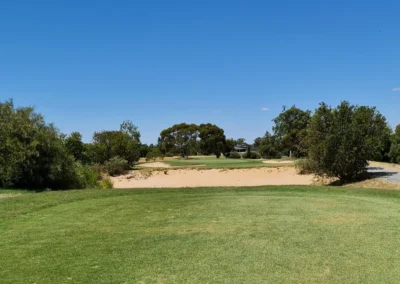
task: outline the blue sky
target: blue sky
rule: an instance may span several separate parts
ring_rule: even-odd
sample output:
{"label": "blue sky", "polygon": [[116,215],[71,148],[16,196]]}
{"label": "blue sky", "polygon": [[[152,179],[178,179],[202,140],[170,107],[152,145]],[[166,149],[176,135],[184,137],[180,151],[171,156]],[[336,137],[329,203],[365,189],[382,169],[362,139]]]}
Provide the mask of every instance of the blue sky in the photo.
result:
{"label": "blue sky", "polygon": [[225,129],[226,135],[233,138],[245,137],[249,143],[272,128],[271,119],[278,115],[283,105],[292,105],[313,110],[322,101],[335,105],[344,99],[356,104],[374,105],[385,115],[392,126],[400,122],[399,110],[400,96],[400,1],[318,0],[269,1],[241,0],[162,0],[158,1],[82,0],[2,0],[0,4],[0,101],[12,98],[17,106],[32,105],[63,132],[80,131],[89,142],[93,132],[99,130],[117,129],[122,120],[129,119],[139,126],[143,141],[149,143],[155,142],[162,129],[181,122],[214,123]]}

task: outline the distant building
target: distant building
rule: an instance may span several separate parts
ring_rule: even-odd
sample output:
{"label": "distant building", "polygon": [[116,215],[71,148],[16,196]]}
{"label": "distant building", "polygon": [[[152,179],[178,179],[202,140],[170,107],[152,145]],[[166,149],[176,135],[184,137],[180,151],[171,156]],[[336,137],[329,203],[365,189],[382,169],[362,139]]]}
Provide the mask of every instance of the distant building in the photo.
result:
{"label": "distant building", "polygon": [[247,146],[243,145],[237,145],[239,146],[234,146],[234,150],[239,153],[243,153],[247,151]]}

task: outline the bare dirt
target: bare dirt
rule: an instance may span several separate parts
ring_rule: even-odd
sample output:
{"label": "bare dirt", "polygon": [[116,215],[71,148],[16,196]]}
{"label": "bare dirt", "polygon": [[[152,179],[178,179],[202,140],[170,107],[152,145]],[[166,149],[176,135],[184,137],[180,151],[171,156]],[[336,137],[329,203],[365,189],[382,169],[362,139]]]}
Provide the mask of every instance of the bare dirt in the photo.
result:
{"label": "bare dirt", "polygon": [[212,187],[235,186],[250,186],[273,185],[313,185],[314,175],[299,175],[294,167],[262,167],[260,168],[234,169],[174,169],[156,170],[149,172],[137,171],[133,171],[126,175],[112,178],[115,188],[164,188],[187,187]]}

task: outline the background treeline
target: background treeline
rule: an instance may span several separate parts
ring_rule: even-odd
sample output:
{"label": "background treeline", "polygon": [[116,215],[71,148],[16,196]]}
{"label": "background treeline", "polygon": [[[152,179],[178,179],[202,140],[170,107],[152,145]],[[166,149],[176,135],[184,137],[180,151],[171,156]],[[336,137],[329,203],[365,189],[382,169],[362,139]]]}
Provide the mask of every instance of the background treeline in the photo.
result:
{"label": "background treeline", "polygon": [[[156,145],[141,143],[139,129],[130,121],[124,121],[118,130],[95,132],[90,143],[83,143],[81,133],[74,132],[67,136],[59,132],[53,124],[46,123],[43,117],[31,107],[16,108],[11,100],[0,104],[0,187],[7,188],[58,189],[107,187],[113,187],[108,175],[118,175],[132,168],[142,157],[149,161],[174,156],[187,157],[191,155],[214,155],[219,158],[223,155],[227,158],[280,158],[284,156],[295,158],[304,158],[299,164],[304,172],[311,172],[321,175],[337,177],[342,180],[351,180],[364,173],[369,160],[400,163],[400,125],[393,132],[382,115],[373,107],[355,106],[345,102],[334,108],[322,103],[313,113],[309,110],[302,110],[296,107],[286,108],[273,120],[274,124],[272,133],[266,132],[265,136],[257,138],[252,144],[247,144],[243,138],[235,139],[227,139],[222,128],[209,123],[200,125],[181,123],[161,131]],[[239,154],[236,149],[241,149],[244,153]]]}

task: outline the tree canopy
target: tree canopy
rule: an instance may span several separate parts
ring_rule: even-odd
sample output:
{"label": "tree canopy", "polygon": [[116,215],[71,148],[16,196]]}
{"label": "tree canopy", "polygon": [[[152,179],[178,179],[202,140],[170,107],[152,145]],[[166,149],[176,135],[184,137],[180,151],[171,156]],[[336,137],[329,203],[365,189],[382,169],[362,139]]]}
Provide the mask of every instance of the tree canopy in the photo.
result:
{"label": "tree canopy", "polygon": [[176,124],[171,127],[164,130],[160,133],[160,137],[159,141],[161,149],[165,152],[178,152],[181,157],[185,157],[190,156],[191,148],[195,148],[197,143],[197,139],[199,135],[199,127],[194,124],[190,124],[182,123],[180,124]]}
{"label": "tree canopy", "polygon": [[224,150],[226,142],[226,138],[224,134],[224,130],[215,125],[209,123],[207,124],[201,124],[199,127],[200,149],[203,154],[207,155],[214,154],[218,159]]}
{"label": "tree canopy", "polygon": [[308,150],[305,143],[307,134],[307,129],[310,122],[311,116],[311,111],[307,110],[305,111],[298,108],[294,106],[288,109],[284,106],[281,113],[277,117],[272,120],[276,124],[273,128],[274,134],[281,142],[282,147],[285,149],[296,157],[302,157],[306,156]]}
{"label": "tree canopy", "polygon": [[315,173],[332,177],[336,177],[343,181],[350,181],[366,171],[368,161],[380,153],[383,147],[382,141],[382,137],[385,133],[387,125],[385,117],[378,112],[374,107],[360,106],[350,105],[347,101],[343,101],[337,108],[332,108],[322,102],[319,107],[315,112],[312,118],[309,131],[310,147],[309,158],[313,166],[312,167]]}

